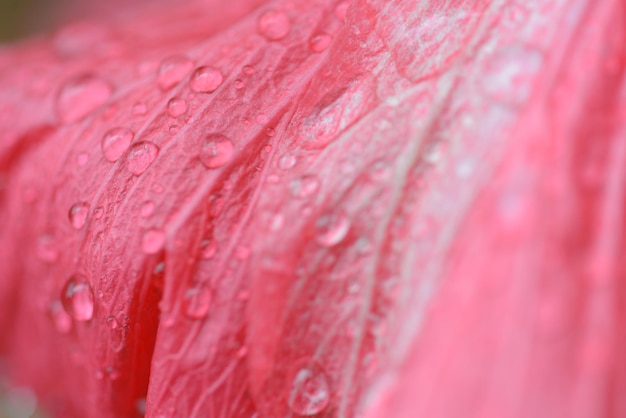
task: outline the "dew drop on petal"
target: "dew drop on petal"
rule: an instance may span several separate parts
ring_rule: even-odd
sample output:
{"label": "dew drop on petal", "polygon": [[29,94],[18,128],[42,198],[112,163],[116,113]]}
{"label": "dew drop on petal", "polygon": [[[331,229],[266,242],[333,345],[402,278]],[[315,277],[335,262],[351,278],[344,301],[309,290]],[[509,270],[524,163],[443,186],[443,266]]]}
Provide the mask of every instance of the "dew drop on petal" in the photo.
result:
{"label": "dew drop on petal", "polygon": [[346,0],[337,5],[335,9],[335,13],[336,17],[344,22],[347,16],[347,11],[349,7],[350,3],[350,1]]}
{"label": "dew drop on petal", "polygon": [[212,300],[212,295],[210,289],[204,286],[202,287],[189,289],[185,295],[184,303],[186,316],[192,319],[204,319],[208,314]]}
{"label": "dew drop on petal", "polygon": [[128,170],[133,174],[138,176],[144,173],[158,156],[159,148],[151,142],[139,142],[132,146],[128,154],[127,165]]}
{"label": "dew drop on petal", "polygon": [[209,134],[203,143],[200,155],[200,160],[205,167],[210,168],[218,168],[223,166],[232,158],[234,151],[234,147],[229,138],[221,134]]}
{"label": "dew drop on petal", "polygon": [[210,93],[216,90],[223,82],[223,74],[217,69],[210,66],[204,66],[195,70],[192,75],[190,81],[190,87],[194,92],[201,93]]}
{"label": "dew drop on petal", "polygon": [[236,79],[233,83],[234,88],[239,90],[245,87],[245,83],[240,79]]}
{"label": "dew drop on petal", "polygon": [[168,90],[177,84],[189,74],[193,68],[193,62],[185,56],[179,55],[175,55],[164,59],[158,68],[157,77],[159,87],[163,90]]}
{"label": "dew drop on petal", "polygon": [[187,103],[185,99],[175,97],[169,100],[167,107],[168,107],[168,112],[170,116],[176,118],[186,113],[188,109]]}
{"label": "dew drop on petal", "polygon": [[242,68],[242,72],[247,75],[252,75],[255,71],[254,67],[249,65],[247,65]]}
{"label": "dew drop on petal", "polygon": [[257,27],[260,34],[270,41],[276,41],[282,39],[287,36],[291,28],[291,24],[288,17],[285,13],[270,10],[261,14],[258,20]]}
{"label": "dew drop on petal", "polygon": [[278,163],[278,167],[282,170],[288,170],[294,167],[296,163],[296,157],[293,155],[289,154],[285,154],[279,159]]}
{"label": "dew drop on petal", "polygon": [[113,162],[117,161],[126,151],[129,147],[134,137],[134,133],[128,129],[123,127],[115,127],[106,132],[102,140],[101,147],[104,156],[108,161]]}
{"label": "dew drop on petal", "polygon": [[92,289],[87,280],[87,279],[81,276],[72,276],[66,283],[63,288],[61,294],[61,303],[66,312],[77,321],[87,321],[92,319],[94,310],[94,298]]}
{"label": "dew drop on petal", "polygon": [[140,210],[140,213],[143,218],[147,218],[151,217],[154,213],[155,209],[155,205],[154,202],[150,201],[145,201],[147,202],[144,202]]}
{"label": "dew drop on petal", "polygon": [[342,211],[337,211],[339,212],[330,213],[323,215],[316,221],[317,235],[317,242],[321,245],[327,247],[333,246],[341,242],[346,236],[350,228],[350,221],[348,216]]}
{"label": "dew drop on petal", "polygon": [[135,103],[137,104],[133,105],[132,112],[134,115],[145,115],[147,112],[147,106],[143,103]]}
{"label": "dew drop on petal", "polygon": [[86,74],[71,79],[63,85],[56,99],[56,110],[58,115],[63,122],[68,123],[75,122],[83,118],[102,105],[108,100],[112,92],[112,87],[106,82],[100,78],[94,75]]}
{"label": "dew drop on petal", "polygon": [[56,329],[59,333],[65,334],[71,331],[72,325],[72,319],[70,315],[65,311],[60,301],[54,301],[50,306],[50,314],[54,325]]}
{"label": "dew drop on petal", "polygon": [[201,244],[200,253],[200,257],[203,259],[210,259],[214,257],[217,251],[217,246],[214,240],[204,240]]}
{"label": "dew drop on petal", "polygon": [[309,42],[310,49],[315,52],[321,52],[327,49],[331,42],[333,38],[329,35],[324,33],[320,33],[312,37]]}
{"label": "dew drop on petal", "polygon": [[74,229],[81,229],[85,225],[87,218],[89,210],[89,204],[82,202],[80,202],[73,205],[70,209],[68,215],[69,220],[71,224]]}
{"label": "dew drop on petal", "polygon": [[107,319],[107,323],[110,329],[114,330],[119,328],[119,323],[115,317],[111,316],[110,315]]}
{"label": "dew drop on petal", "polygon": [[156,254],[164,247],[166,238],[165,234],[162,230],[152,229],[145,232],[142,239],[142,249],[145,254]]}
{"label": "dew drop on petal", "polygon": [[43,235],[38,238],[37,244],[37,248],[36,252],[37,256],[41,261],[48,262],[55,262],[58,258],[59,254],[59,250],[58,246],[54,237],[50,235]]}
{"label": "dew drop on petal", "polygon": [[318,414],[326,409],[330,401],[330,388],[327,376],[318,364],[313,363],[300,368],[296,371],[290,380],[287,393],[288,405],[293,412],[301,416],[310,416]]}
{"label": "dew drop on petal", "polygon": [[320,184],[319,179],[314,175],[305,175],[301,177],[293,180],[289,185],[289,190],[292,196],[299,198],[304,198],[309,197],[313,195],[318,191]]}

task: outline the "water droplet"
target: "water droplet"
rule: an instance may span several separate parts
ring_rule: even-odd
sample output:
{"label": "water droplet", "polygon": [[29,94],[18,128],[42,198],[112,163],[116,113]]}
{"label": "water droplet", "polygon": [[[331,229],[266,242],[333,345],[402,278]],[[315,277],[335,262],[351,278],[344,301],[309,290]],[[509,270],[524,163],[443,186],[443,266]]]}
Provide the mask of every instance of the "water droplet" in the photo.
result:
{"label": "water droplet", "polygon": [[43,235],[38,238],[37,244],[37,255],[40,260],[46,262],[53,262],[57,260],[59,253],[58,247],[56,241],[54,237],[50,235]]}
{"label": "water droplet", "polygon": [[234,151],[234,147],[229,138],[221,134],[209,134],[203,144],[200,155],[200,160],[205,167],[210,168],[218,168],[223,166],[232,158]]}
{"label": "water droplet", "polygon": [[134,137],[134,133],[128,129],[123,127],[115,127],[106,132],[102,140],[101,147],[104,156],[108,161],[113,162],[117,161],[126,151],[129,147]]}
{"label": "water droplet", "polygon": [[317,233],[317,242],[321,245],[327,247],[333,246],[341,242],[346,236],[350,228],[350,221],[348,216],[342,211],[326,214],[320,217],[316,223]]}
{"label": "water droplet", "polygon": [[234,88],[237,89],[241,89],[245,87],[245,83],[240,79],[236,79],[233,84]]}
{"label": "water droplet", "polygon": [[75,122],[83,118],[106,102],[109,98],[112,92],[111,86],[106,82],[100,78],[94,75],[87,74],[76,77],[70,80],[64,84],[59,93],[56,100],[56,110],[58,115],[63,122],[68,123]]}
{"label": "water droplet", "polygon": [[211,240],[204,240],[201,244],[200,257],[203,259],[210,259],[214,257],[217,251],[217,246],[215,242]]}
{"label": "water droplet", "polygon": [[274,41],[282,39],[287,36],[291,28],[291,24],[288,17],[285,13],[270,10],[263,13],[259,18],[257,27],[260,34],[270,41]]}
{"label": "water droplet", "polygon": [[107,319],[107,323],[110,329],[114,330],[119,328],[119,323],[115,317],[111,316],[110,315]]}
{"label": "water droplet", "polygon": [[275,129],[268,127],[265,131],[267,136],[272,137],[275,135]]}
{"label": "water droplet", "polygon": [[72,325],[72,320],[70,315],[64,310],[62,305],[60,301],[56,301],[51,304],[49,310],[53,322],[56,329],[59,333],[65,334],[71,331]]}
{"label": "water droplet", "polygon": [[140,213],[143,218],[147,218],[151,217],[154,213],[155,208],[155,204],[151,201],[147,201],[145,202],[144,202],[140,210]]}
{"label": "water droplet", "polygon": [[250,66],[251,65],[247,65],[242,68],[242,72],[247,75],[250,75],[254,73],[255,71],[254,67]]}
{"label": "water droplet", "polygon": [[85,166],[88,162],[90,158],[89,154],[82,152],[84,153],[80,153],[77,157],[77,162],[80,167],[81,167]]}
{"label": "water droplet", "polygon": [[345,21],[347,15],[347,11],[350,4],[350,1],[344,1],[342,2],[336,6],[335,10],[335,14],[340,20]]}
{"label": "water droplet", "polygon": [[166,238],[165,234],[162,230],[152,229],[145,232],[142,239],[142,249],[144,253],[149,254],[156,254],[164,247]]}
{"label": "water droplet", "polygon": [[144,397],[137,399],[135,403],[135,406],[137,413],[141,415],[145,415],[146,411],[146,398]]}
{"label": "water droplet", "polygon": [[299,198],[303,198],[310,197],[318,191],[320,184],[319,179],[314,175],[306,175],[299,178],[292,180],[289,186],[290,193],[295,197]]}
{"label": "water droplet", "polygon": [[285,154],[279,159],[278,163],[278,167],[282,170],[288,170],[294,167],[296,163],[296,157],[290,154]]}
{"label": "water droplet", "polygon": [[87,279],[81,276],[72,276],[66,283],[61,292],[61,303],[66,312],[77,321],[87,321],[92,319],[94,310],[94,298],[92,289],[87,280]]}
{"label": "water droplet", "polygon": [[220,71],[214,67],[204,66],[195,70],[191,77],[190,86],[192,90],[198,93],[211,93],[217,89],[223,82],[223,77]]}
{"label": "water droplet", "polygon": [[180,98],[171,98],[168,103],[168,112],[170,116],[176,118],[186,113],[188,109],[187,103],[184,99]]}
{"label": "water droplet", "polygon": [[291,410],[295,413],[302,416],[309,416],[318,414],[328,407],[330,400],[330,389],[327,376],[322,369],[315,363],[299,368],[290,381],[288,392],[288,404]]}
{"label": "water droplet", "polygon": [[85,225],[89,211],[89,204],[82,202],[73,205],[70,209],[68,215],[69,220],[72,226],[76,229],[81,229]]}
{"label": "water droplet", "polygon": [[204,319],[208,314],[212,300],[211,290],[206,287],[201,287],[199,288],[193,288],[188,290],[185,295],[185,312],[186,316],[192,319]]}
{"label": "water droplet", "polygon": [[327,49],[332,41],[332,37],[329,35],[324,33],[320,33],[312,37],[309,42],[309,45],[312,51],[317,52],[321,52]]}
{"label": "water droplet", "polygon": [[143,103],[140,102],[135,104],[132,109],[132,113],[135,115],[145,115],[147,112],[147,106]]}
{"label": "water droplet", "polygon": [[94,218],[96,219],[100,219],[102,218],[104,214],[104,210],[102,207],[98,207],[94,212]]}
{"label": "water droplet", "polygon": [[164,59],[159,66],[157,77],[159,87],[163,90],[168,90],[177,84],[189,74],[193,68],[193,62],[186,57],[179,55],[175,55]]}
{"label": "water droplet", "polygon": [[127,165],[128,170],[133,174],[138,176],[144,173],[157,157],[159,152],[159,148],[151,142],[141,142],[132,146],[128,154]]}

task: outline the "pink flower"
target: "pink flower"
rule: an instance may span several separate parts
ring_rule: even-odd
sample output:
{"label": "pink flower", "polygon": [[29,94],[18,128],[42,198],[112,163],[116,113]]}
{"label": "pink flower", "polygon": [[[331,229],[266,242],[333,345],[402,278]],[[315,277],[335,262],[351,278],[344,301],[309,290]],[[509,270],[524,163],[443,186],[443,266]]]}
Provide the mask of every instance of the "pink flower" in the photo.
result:
{"label": "pink flower", "polygon": [[359,417],[363,418],[466,417],[623,417],[622,290],[625,273],[626,136],[623,132],[626,101],[623,91],[625,28],[622,1],[560,0],[520,2],[371,0],[333,1],[211,1],[176,4],[65,27],[53,33],[0,49],[0,349],[13,385],[33,387],[43,408],[55,417],[188,417]]}

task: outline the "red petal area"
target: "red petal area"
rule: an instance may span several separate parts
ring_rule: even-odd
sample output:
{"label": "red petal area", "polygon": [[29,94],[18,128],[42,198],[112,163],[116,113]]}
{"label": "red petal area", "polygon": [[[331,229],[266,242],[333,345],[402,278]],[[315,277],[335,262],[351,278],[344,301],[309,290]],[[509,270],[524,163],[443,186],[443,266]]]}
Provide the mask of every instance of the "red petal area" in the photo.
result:
{"label": "red petal area", "polygon": [[118,17],[108,23],[75,25],[0,52],[0,239],[0,349],[15,384],[33,386],[48,412],[59,417],[129,417],[145,415],[152,417],[525,417],[605,417],[623,416],[622,295],[626,165],[624,73],[624,11],[620,1],[554,0],[549,2],[423,1],[212,1]]}

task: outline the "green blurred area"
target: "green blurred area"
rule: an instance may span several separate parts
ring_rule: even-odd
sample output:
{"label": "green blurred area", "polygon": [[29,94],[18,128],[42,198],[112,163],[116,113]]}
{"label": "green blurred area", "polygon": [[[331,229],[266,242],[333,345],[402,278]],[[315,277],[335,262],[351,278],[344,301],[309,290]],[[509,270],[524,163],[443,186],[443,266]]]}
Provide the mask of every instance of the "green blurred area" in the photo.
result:
{"label": "green blurred area", "polygon": [[54,0],[0,0],[0,42],[13,40],[41,30],[47,29],[52,20],[52,13],[59,2]]}

